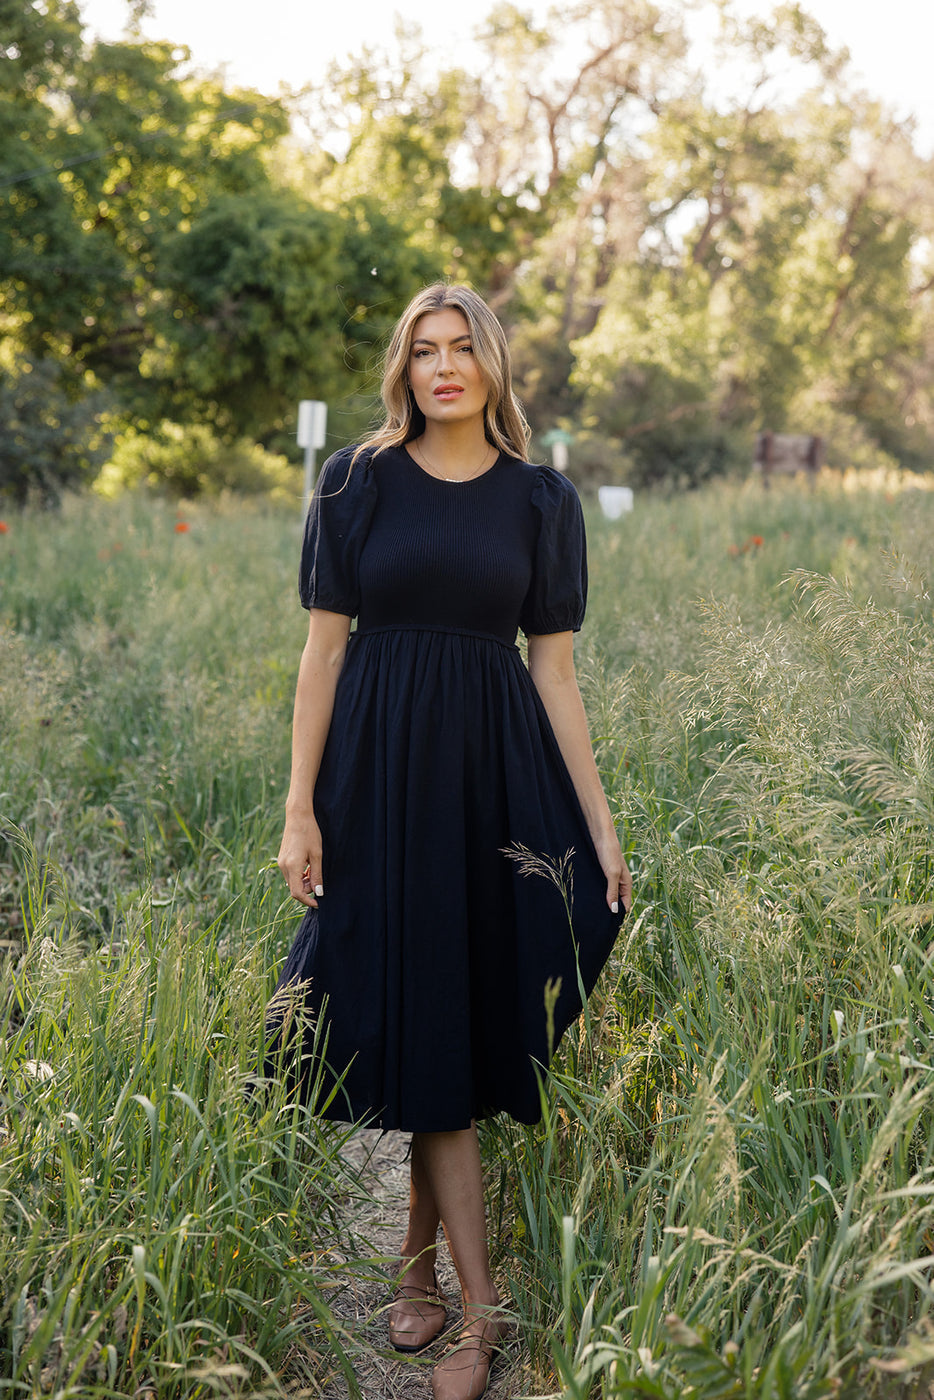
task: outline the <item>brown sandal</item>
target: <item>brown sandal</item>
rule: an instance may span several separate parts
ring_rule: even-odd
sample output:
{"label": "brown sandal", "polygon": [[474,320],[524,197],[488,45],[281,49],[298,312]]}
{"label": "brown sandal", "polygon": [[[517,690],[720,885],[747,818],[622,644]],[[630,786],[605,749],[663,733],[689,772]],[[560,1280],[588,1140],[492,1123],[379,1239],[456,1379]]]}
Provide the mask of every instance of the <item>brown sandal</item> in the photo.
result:
{"label": "brown sandal", "polygon": [[[479,1400],[487,1388],[494,1355],[501,1345],[507,1333],[507,1324],[504,1318],[493,1313],[485,1319],[466,1324],[432,1372],[432,1388],[434,1400]],[[479,1334],[470,1330],[480,1321]]]}
{"label": "brown sandal", "polygon": [[442,1333],[446,1320],[446,1307],[439,1288],[436,1274],[433,1270],[431,1285],[425,1286],[402,1282],[396,1284],[397,1297],[389,1310],[389,1337],[391,1345],[398,1351],[409,1353],[419,1352],[432,1343]]}

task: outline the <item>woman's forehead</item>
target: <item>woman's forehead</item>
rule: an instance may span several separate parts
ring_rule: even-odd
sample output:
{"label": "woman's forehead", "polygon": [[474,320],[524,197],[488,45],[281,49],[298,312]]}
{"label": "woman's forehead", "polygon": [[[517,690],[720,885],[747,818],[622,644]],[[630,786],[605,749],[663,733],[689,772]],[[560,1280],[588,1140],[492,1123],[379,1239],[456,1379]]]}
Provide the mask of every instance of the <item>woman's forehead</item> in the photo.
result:
{"label": "woman's forehead", "polygon": [[427,313],[418,318],[413,327],[412,338],[413,343],[418,340],[427,340],[433,343],[448,342],[471,334],[465,314],[455,307],[447,307],[440,310]]}

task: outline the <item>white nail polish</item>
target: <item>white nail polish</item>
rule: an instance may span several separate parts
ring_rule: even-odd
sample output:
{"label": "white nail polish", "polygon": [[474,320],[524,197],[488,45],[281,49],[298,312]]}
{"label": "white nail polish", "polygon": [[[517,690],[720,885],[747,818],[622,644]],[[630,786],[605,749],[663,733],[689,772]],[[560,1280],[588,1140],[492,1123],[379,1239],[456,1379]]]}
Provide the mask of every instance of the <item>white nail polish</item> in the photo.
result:
{"label": "white nail polish", "polygon": [[618,902],[613,902],[611,906],[611,910],[614,914],[618,914]]}
{"label": "white nail polish", "polygon": [[314,892],[316,897],[321,897],[324,893],[324,889],[323,885],[316,885]]}

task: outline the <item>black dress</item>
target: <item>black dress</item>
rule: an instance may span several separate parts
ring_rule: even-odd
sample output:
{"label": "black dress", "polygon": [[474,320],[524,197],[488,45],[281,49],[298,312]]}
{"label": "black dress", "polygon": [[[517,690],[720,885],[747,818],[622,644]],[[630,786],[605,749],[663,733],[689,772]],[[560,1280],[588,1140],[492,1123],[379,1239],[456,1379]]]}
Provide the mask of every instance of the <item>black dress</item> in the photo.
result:
{"label": "black dress", "polygon": [[[573,487],[556,472],[501,455],[491,469],[466,483],[447,483],[430,476],[401,448],[361,456],[348,476],[350,449],[328,459],[307,519],[300,575],[301,603],[357,618],[336,690],[333,716],[313,799],[323,841],[323,897],[304,919],[279,981],[280,990],[301,981],[309,1025],[319,1023],[319,1061],[310,1069],[312,1031],[306,1030],[301,1076],[303,1092],[318,1073],[318,1108],[330,1117],[413,1131],[452,1131],[502,1109],[529,1124],[541,1114],[536,1065],[547,1065],[555,1043],[579,1012],[612,948],[621,921],[606,905],[606,885],[573,786],[540,698],[515,644],[518,626],[529,635],[579,629],[586,591],[585,541],[579,500]],[[269,1027],[275,1047],[276,998]]]}

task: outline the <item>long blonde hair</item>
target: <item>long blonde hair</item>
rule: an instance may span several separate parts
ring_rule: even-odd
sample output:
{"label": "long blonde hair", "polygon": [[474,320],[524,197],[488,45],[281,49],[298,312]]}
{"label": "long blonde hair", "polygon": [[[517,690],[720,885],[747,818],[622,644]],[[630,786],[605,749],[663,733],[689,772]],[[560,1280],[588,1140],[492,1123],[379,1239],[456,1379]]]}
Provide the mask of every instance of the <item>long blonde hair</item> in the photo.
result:
{"label": "long blonde hair", "polygon": [[425,419],[416,402],[408,380],[408,367],[415,324],[424,315],[450,308],[460,311],[467,321],[474,355],[488,388],[488,397],[484,412],[485,435],[488,441],[509,455],[525,460],[528,456],[531,432],[521,407],[513,392],[508,344],[500,322],[476,291],[467,286],[436,283],[425,288],[413,298],[396,324],[385,356],[381,395],[386,414],[383,425],[358,445],[351,466],[363,451],[401,445],[419,436],[425,429]]}

